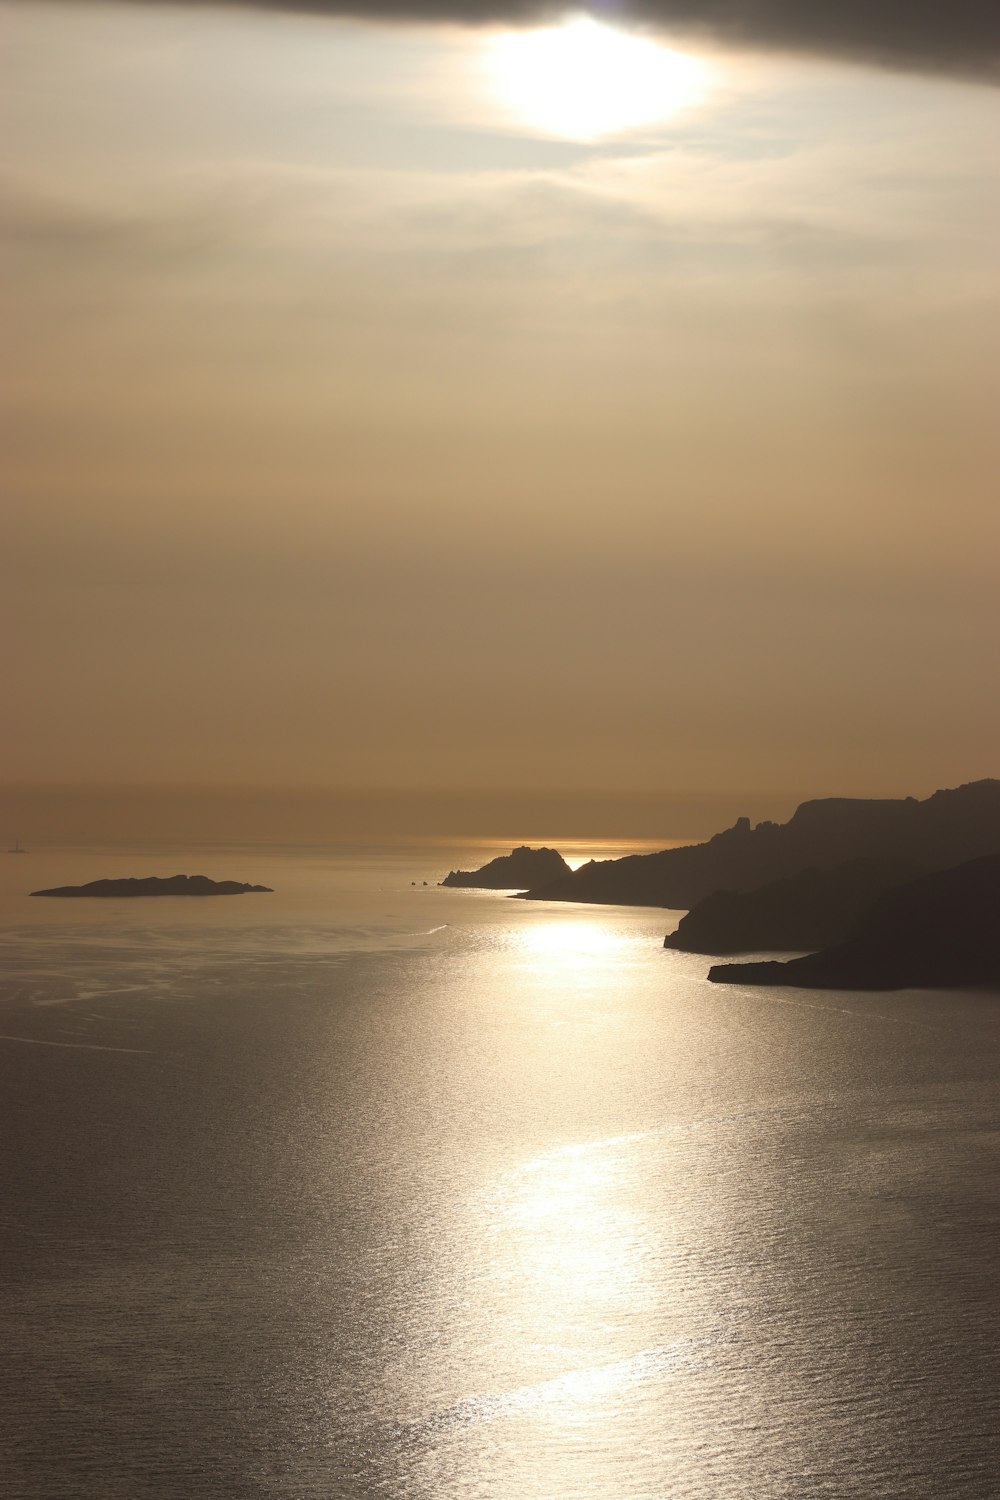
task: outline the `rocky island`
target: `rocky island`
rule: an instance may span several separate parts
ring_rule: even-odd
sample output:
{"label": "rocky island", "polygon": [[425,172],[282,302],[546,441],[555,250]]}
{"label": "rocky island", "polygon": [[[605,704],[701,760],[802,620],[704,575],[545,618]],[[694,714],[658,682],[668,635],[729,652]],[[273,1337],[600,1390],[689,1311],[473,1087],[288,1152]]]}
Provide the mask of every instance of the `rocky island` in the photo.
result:
{"label": "rocky island", "polygon": [[534,849],[526,845],[514,849],[510,855],[497,857],[476,871],[451,871],[440,884],[449,887],[524,891],[571,874],[571,870],[557,850],[545,847]]}
{"label": "rocky island", "polygon": [[864,990],[919,988],[991,987],[1000,985],[1000,856],[994,854],[918,878],[886,893],[856,922],[844,942],[786,962],[761,962],[712,966],[708,976],[712,982]]}
{"label": "rocky island", "polygon": [[271,893],[272,887],[232,881],[215,881],[202,875],[176,875],[171,877],[104,879],[77,886],[66,886],[30,892],[31,896],[71,898],[133,898],[138,897],[234,895],[253,892]]}

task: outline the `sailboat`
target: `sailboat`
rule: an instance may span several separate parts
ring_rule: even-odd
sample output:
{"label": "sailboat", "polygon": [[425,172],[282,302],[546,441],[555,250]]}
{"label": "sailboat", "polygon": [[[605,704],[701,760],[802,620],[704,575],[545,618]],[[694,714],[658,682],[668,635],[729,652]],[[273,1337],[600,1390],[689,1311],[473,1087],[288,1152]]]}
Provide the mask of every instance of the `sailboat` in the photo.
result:
{"label": "sailboat", "polygon": [[25,848],[21,848],[18,837],[15,840],[15,846],[7,851],[10,854],[21,854],[29,852]]}

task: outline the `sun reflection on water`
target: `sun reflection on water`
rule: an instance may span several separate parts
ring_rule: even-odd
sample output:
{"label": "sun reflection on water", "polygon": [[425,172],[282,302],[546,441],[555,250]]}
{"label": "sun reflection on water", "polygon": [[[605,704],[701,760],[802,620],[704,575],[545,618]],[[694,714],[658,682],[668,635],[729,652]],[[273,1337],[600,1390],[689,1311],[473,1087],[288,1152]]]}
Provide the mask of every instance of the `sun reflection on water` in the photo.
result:
{"label": "sun reflection on water", "polygon": [[551,1153],[527,1162],[517,1175],[506,1207],[507,1222],[516,1239],[519,1269],[537,1301],[551,1310],[561,1308],[576,1317],[597,1306],[604,1308],[628,1298],[638,1270],[636,1217],[627,1204],[626,1173],[621,1153],[594,1143]]}
{"label": "sun reflection on water", "polygon": [[599,1420],[606,1404],[618,1389],[659,1376],[691,1357],[689,1351],[637,1345],[656,1325],[655,1254],[651,1259],[641,1180],[647,1131],[573,1142],[526,1159],[498,1185],[487,1208],[489,1261],[504,1311],[504,1344],[520,1350],[520,1379],[485,1400],[485,1409],[466,1419],[479,1421],[540,1405],[571,1428]]}
{"label": "sun reflection on water", "polygon": [[622,954],[629,944],[629,937],[614,929],[602,919],[576,916],[557,920],[547,915],[545,920],[510,931],[510,942],[519,956],[527,963],[549,966],[563,970],[605,966]]}

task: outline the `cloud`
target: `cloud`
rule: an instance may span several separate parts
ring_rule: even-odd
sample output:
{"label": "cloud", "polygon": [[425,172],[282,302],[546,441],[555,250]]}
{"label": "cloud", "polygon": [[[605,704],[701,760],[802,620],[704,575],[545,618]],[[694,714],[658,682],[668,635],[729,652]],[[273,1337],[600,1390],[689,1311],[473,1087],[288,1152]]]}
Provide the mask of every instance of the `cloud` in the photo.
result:
{"label": "cloud", "polygon": [[[609,19],[621,18],[659,29],[705,37],[725,44],[838,56],[905,70],[950,72],[995,82],[1000,74],[1000,9],[990,0],[830,0],[588,0],[580,6]],[[229,0],[233,3],[291,12],[325,14],[371,20],[442,21],[468,25],[529,22],[556,16],[573,6],[560,0]],[[192,7],[210,0],[184,0]]]}
{"label": "cloud", "polygon": [[237,205],[226,201],[221,191],[209,200],[147,206],[108,203],[58,187],[44,187],[12,174],[0,174],[0,247],[69,255],[79,262],[89,259],[171,260],[183,257],[203,257],[206,253],[229,242],[247,223],[237,221]]}

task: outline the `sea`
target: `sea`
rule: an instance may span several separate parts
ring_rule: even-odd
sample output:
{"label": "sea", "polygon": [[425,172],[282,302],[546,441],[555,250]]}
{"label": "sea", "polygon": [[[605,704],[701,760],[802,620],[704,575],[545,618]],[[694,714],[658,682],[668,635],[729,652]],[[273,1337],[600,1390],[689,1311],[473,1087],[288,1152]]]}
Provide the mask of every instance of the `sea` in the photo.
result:
{"label": "sea", "polygon": [[[1000,1495],[1000,1205],[998,1106],[1000,995],[974,992],[845,993],[710,985],[707,959],[662,948],[676,911],[532,903],[437,884],[451,866],[475,867],[502,847],[487,840],[311,849],[54,849],[0,858],[0,1272],[0,1490],[5,1500],[697,1500],[984,1500]],[[105,877],[181,873],[268,884],[274,894],[125,901],[44,901],[29,890]],[[562,841],[574,862],[627,849]]]}

